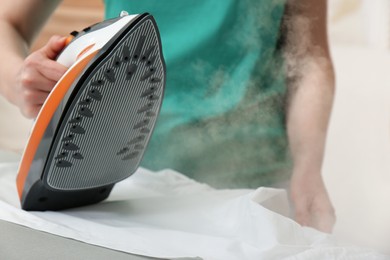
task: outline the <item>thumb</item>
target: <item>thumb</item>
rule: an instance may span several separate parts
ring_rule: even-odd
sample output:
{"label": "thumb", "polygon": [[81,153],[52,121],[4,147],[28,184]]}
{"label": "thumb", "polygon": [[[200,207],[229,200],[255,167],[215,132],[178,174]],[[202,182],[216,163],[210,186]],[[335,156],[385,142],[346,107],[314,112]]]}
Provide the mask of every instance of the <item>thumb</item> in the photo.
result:
{"label": "thumb", "polygon": [[65,46],[65,43],[66,37],[55,35],[56,36],[52,36],[45,46],[41,48],[42,53],[48,58],[52,60],[54,60]]}

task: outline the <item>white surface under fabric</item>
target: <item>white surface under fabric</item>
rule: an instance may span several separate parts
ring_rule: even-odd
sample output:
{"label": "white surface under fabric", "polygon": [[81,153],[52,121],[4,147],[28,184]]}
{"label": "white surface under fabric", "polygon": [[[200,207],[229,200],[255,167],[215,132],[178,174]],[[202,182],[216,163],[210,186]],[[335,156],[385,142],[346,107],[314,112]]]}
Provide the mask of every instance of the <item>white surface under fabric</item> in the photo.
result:
{"label": "white surface under fabric", "polygon": [[57,212],[27,212],[20,209],[15,184],[15,179],[18,165],[14,162],[0,164],[0,219],[57,235],[116,250],[148,256],[165,258],[186,257],[199,257],[203,259],[321,259],[390,259],[368,249],[341,245],[331,236],[308,228],[304,228],[285,216],[289,210],[285,191],[271,188],[260,188],[256,190],[216,190],[206,185],[200,184],[176,172],[169,170],[154,173],[144,169],[139,169],[136,174],[116,185],[108,200],[99,204]]}

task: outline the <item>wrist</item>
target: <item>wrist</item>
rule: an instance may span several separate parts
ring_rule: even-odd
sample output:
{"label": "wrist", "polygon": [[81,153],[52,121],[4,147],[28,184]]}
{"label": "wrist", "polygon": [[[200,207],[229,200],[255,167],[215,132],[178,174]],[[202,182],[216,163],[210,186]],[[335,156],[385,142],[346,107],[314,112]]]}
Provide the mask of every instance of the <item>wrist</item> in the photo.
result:
{"label": "wrist", "polygon": [[12,65],[2,69],[3,72],[1,76],[0,89],[0,94],[8,101],[13,104],[16,104],[16,101],[18,97],[15,97],[13,89],[17,87],[17,81],[16,81],[19,70],[20,69],[23,62],[22,58],[15,57],[13,61],[11,63]]}
{"label": "wrist", "polygon": [[293,169],[293,175],[298,176],[311,176],[315,175],[316,176],[320,176],[321,174],[322,168],[322,164],[318,163],[319,164],[294,164]]}
{"label": "wrist", "polygon": [[318,168],[315,170],[308,170],[306,169],[302,170],[298,169],[294,169],[291,178],[290,185],[291,191],[291,195],[294,197],[301,194],[303,190],[307,191],[310,190],[314,192],[315,191],[319,191],[323,189],[324,183],[322,176],[322,172]]}

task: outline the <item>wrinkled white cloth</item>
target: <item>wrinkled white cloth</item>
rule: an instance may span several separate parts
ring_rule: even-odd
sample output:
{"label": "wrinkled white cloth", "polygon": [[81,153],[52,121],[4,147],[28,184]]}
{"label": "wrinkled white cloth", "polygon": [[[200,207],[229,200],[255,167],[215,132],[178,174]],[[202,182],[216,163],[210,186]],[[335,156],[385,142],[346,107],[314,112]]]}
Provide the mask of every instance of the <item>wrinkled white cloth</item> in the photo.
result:
{"label": "wrinkled white cloth", "polygon": [[368,249],[340,245],[332,236],[307,228],[302,227],[288,217],[288,204],[285,191],[268,188],[260,188],[256,190],[217,190],[194,181],[176,172],[169,170],[154,173],[141,168],[131,177],[117,184],[107,201],[94,205],[56,212],[29,212],[21,210],[15,186],[17,163],[0,163],[0,219],[57,235],[112,249],[140,255],[165,258],[186,257],[199,257],[203,259],[219,259],[223,260],[236,259],[349,259],[389,259]]}

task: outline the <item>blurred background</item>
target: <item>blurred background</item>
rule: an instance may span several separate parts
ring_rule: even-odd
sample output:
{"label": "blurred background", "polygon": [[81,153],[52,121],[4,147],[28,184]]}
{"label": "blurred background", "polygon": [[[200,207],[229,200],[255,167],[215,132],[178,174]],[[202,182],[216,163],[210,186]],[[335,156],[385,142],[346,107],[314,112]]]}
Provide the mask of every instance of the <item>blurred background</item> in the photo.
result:
{"label": "blurred background", "polygon": [[[329,132],[323,174],[338,217],[334,232],[339,239],[358,245],[373,248],[390,254],[390,83],[390,0],[329,0],[329,33],[332,55],[336,71],[337,85],[335,102]],[[103,20],[103,0],[88,1],[64,0],[35,43],[33,49],[39,48],[54,34],[66,35],[73,30],[79,30],[90,24]],[[25,145],[32,122],[23,118],[17,110],[0,97],[0,119],[4,120],[0,132],[0,148],[20,152]]]}
{"label": "blurred background", "polygon": [[332,55],[336,73],[336,95],[328,137],[326,155],[323,172],[330,194],[335,206],[338,219],[335,229],[335,235],[352,243],[375,248],[390,254],[390,97],[390,0],[329,0],[329,33]]}

